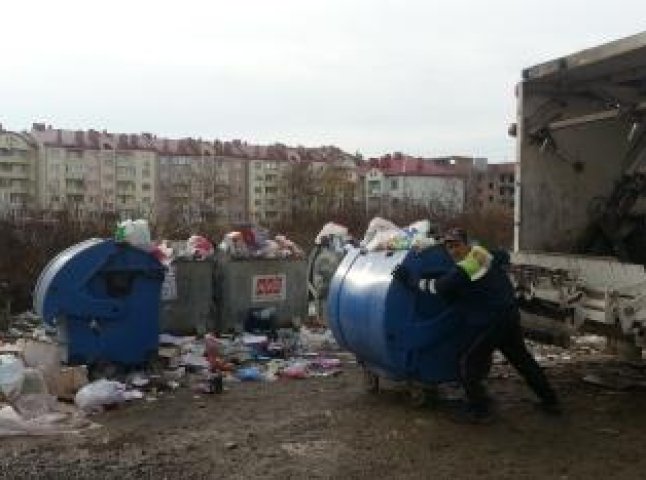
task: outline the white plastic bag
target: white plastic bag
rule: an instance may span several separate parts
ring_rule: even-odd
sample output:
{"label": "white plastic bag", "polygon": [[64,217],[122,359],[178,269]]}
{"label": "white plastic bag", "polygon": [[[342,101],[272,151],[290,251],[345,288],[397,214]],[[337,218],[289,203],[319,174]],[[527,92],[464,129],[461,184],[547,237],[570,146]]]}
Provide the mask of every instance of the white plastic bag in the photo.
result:
{"label": "white plastic bag", "polygon": [[329,222],[324,225],[322,229],[318,234],[314,243],[319,246],[322,238],[328,236],[339,236],[344,238],[348,238],[348,229],[341,225],[337,224],[333,222]]}
{"label": "white plastic bag", "polygon": [[133,220],[128,219],[119,223],[117,230],[117,239],[124,241],[136,247],[146,250],[150,250],[152,247],[151,236],[149,226],[147,221],[143,219]]}
{"label": "white plastic bag", "polygon": [[361,242],[361,246],[368,248],[368,246],[375,237],[379,232],[401,232],[398,226],[391,222],[387,220],[380,217],[375,217],[370,222],[366,231],[363,239]]}
{"label": "white plastic bag", "polygon": [[112,405],[122,403],[126,401],[126,394],[125,396],[126,385],[116,381],[110,381],[106,379],[100,379],[82,387],[77,393],[75,397],[75,404],[84,411],[89,412],[100,410],[106,405]]}
{"label": "white plastic bag", "polygon": [[406,234],[398,229],[393,229],[391,230],[383,230],[377,231],[370,241],[364,245],[367,250],[372,251],[388,249],[404,249],[409,247],[410,243]]}
{"label": "white plastic bag", "polygon": [[19,396],[21,391],[25,376],[25,367],[22,361],[16,356],[8,354],[0,355],[0,391],[8,400],[12,400]]}

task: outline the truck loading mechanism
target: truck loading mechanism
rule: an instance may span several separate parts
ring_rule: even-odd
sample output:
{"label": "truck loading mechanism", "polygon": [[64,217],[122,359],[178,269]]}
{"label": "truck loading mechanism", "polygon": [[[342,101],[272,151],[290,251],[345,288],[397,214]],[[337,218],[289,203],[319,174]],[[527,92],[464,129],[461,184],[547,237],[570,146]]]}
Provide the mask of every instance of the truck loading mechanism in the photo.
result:
{"label": "truck loading mechanism", "polygon": [[646,134],[646,32],[525,69],[517,89],[518,117],[514,130],[517,144],[517,177],[514,250],[512,276],[526,311],[558,320],[573,329],[592,330],[642,346],[646,345]]}

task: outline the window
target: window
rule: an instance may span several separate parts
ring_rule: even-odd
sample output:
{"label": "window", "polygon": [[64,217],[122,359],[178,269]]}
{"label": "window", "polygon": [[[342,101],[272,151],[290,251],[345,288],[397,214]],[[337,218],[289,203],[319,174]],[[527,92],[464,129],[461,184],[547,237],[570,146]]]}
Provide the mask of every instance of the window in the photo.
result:
{"label": "window", "polygon": [[491,182],[489,184],[489,189],[492,190],[493,190],[494,186],[494,184],[495,183]]}
{"label": "window", "polygon": [[261,194],[262,192],[262,188],[260,187],[256,187],[255,186],[254,191],[257,194]]}
{"label": "window", "polygon": [[390,183],[390,186],[391,190],[395,190],[398,189],[398,180],[396,179],[392,179]]}
{"label": "window", "polygon": [[145,183],[143,184],[142,185],[142,191],[150,191],[151,187],[151,185],[146,183]]}
{"label": "window", "polygon": [[368,183],[368,188],[369,194],[375,194],[380,192],[381,190],[381,182],[378,180],[370,180]]}
{"label": "window", "polygon": [[490,203],[493,203],[494,199],[493,196],[489,196],[488,198]]}

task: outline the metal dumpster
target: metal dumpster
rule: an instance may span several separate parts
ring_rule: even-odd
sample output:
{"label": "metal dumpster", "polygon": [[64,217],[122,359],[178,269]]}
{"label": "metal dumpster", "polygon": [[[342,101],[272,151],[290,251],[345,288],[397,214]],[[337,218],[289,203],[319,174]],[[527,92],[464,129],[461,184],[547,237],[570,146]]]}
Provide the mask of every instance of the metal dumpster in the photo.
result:
{"label": "metal dumpster", "polygon": [[307,313],[307,296],[306,261],[294,259],[233,259],[221,254],[217,260],[215,271],[214,291],[216,306],[216,331],[221,332],[232,331],[241,332],[249,321],[259,320],[266,316],[272,316],[271,322],[274,327],[287,327],[305,320]]}
{"label": "metal dumpster", "polygon": [[433,247],[420,253],[412,251],[379,252],[365,252],[351,248],[336,271],[331,283],[328,299],[328,323],[337,341],[343,348],[352,352],[368,371],[380,376],[395,380],[415,381],[424,384],[433,384],[457,379],[458,356],[467,335],[462,322],[448,305],[437,296],[411,292],[398,282],[392,279],[391,273],[396,264],[403,263],[415,274],[425,271],[445,272],[455,264],[442,247]]}
{"label": "metal dumpster", "polygon": [[179,335],[202,334],[215,330],[215,313],[213,297],[213,286],[214,264],[213,259],[199,260],[186,259],[178,258],[170,265],[163,285],[160,321],[160,331]]}
{"label": "metal dumpster", "polygon": [[107,362],[128,365],[142,364],[156,354],[158,348],[160,291],[163,278],[163,266],[149,253],[129,245],[111,240],[91,239],[71,247],[53,258],[42,272],[37,282],[34,294],[34,309],[44,322],[57,328],[64,362],[71,364]]}

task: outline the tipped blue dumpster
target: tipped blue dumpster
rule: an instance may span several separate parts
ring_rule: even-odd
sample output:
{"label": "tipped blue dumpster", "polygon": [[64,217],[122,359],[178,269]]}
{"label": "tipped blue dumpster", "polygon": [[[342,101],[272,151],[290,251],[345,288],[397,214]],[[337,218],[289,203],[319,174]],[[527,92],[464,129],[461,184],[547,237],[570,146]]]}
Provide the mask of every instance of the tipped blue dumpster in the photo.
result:
{"label": "tipped blue dumpster", "polygon": [[111,240],[92,239],[73,246],[57,255],[43,270],[37,282],[34,294],[34,309],[45,323],[57,329],[59,340],[63,348],[64,362],[70,364],[90,364],[105,362],[129,366],[142,364],[154,357],[158,349],[160,294],[165,268],[149,253],[129,245]]}
{"label": "tipped blue dumpster", "polygon": [[455,264],[443,248],[438,246],[427,249],[420,253],[408,250],[389,252],[383,251],[367,252],[351,248],[337,269],[331,283],[328,298],[328,319],[330,328],[340,346],[355,354],[358,360],[369,371],[379,376],[400,381],[411,381],[429,385],[457,380],[458,356],[467,335],[462,322],[448,305],[437,296],[423,293],[413,293],[391,277],[391,273],[395,266],[402,263],[416,275],[423,271],[446,272]]}

